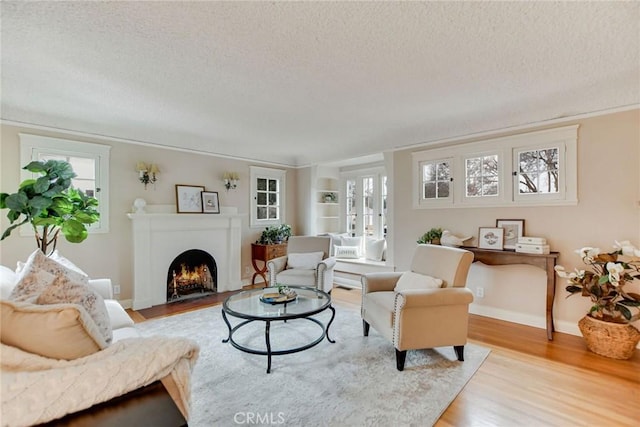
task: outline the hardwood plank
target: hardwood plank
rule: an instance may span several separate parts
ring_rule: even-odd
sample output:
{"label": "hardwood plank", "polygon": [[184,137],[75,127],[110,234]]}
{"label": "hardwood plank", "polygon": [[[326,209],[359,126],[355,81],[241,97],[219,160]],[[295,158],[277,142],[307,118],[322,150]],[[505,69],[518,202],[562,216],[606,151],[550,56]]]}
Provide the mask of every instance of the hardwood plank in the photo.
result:
{"label": "hardwood plank", "polygon": [[[437,427],[462,426],[509,426],[513,425],[536,426],[566,426],[585,425],[637,426],[640,417],[640,352],[636,352],[630,360],[615,360],[591,353],[586,347],[582,338],[555,332],[553,341],[547,341],[545,330],[471,314],[469,324],[469,341],[491,348],[492,352],[482,366],[436,423]],[[137,312],[129,311],[136,322],[155,317],[162,317],[221,303],[227,295],[218,298],[200,299],[185,303],[174,303]],[[360,290],[336,287],[332,290],[332,297],[336,302],[356,309],[360,307],[361,295]]]}

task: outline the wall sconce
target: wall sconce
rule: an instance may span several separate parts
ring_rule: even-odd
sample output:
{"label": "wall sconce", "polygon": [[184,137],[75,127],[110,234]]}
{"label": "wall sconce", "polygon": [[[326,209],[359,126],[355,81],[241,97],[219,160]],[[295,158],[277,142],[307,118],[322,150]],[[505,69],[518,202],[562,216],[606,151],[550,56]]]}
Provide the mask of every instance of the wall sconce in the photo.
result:
{"label": "wall sconce", "polygon": [[239,177],[237,173],[233,172],[225,172],[223,177],[224,185],[227,191],[229,191],[229,189],[236,189],[237,187],[237,182],[239,181]]}
{"label": "wall sconce", "polygon": [[155,164],[151,164],[147,165],[146,163],[142,162],[138,162],[136,165],[136,171],[139,172],[139,178],[140,182],[144,184],[146,190],[148,184],[150,183],[154,184],[157,180],[157,175],[160,172],[158,166]]}

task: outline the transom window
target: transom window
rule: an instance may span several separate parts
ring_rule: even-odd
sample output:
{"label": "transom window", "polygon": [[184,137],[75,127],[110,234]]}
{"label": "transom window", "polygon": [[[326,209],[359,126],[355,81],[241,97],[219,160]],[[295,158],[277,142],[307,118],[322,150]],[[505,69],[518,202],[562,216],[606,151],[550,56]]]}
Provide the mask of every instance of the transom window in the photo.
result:
{"label": "transom window", "polygon": [[577,203],[577,125],[558,128],[427,150],[413,153],[413,174],[414,208],[427,208],[489,206],[540,205],[573,205]]}
{"label": "transom window", "polygon": [[474,197],[497,196],[499,193],[499,171],[498,154],[467,158],[465,164],[465,181],[466,197]]}

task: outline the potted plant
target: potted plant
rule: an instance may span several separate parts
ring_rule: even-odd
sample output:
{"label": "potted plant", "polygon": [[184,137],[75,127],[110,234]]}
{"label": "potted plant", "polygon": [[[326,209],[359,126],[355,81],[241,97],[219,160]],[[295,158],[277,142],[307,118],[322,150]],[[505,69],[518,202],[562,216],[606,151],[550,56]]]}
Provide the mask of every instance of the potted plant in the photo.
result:
{"label": "potted plant", "polygon": [[440,239],[442,236],[442,228],[432,228],[420,237],[417,241],[417,243],[422,244],[426,243],[435,244],[440,244]]}
{"label": "potted plant", "polygon": [[631,357],[640,339],[640,331],[630,323],[640,320],[640,294],[625,291],[624,287],[635,279],[640,279],[640,254],[640,250],[636,249],[629,241],[615,243],[614,251],[607,253],[601,253],[599,248],[585,247],[577,251],[585,264],[590,266],[592,271],[575,269],[575,272],[566,272],[563,266],[556,266],[555,270],[559,276],[567,279],[568,283],[566,290],[570,295],[579,294],[590,299],[592,305],[587,315],[580,320],[578,325],[589,349],[598,354],[618,359],[627,359]]}
{"label": "potted plant", "polygon": [[291,227],[285,223],[280,225],[267,227],[262,233],[260,239],[255,243],[268,245],[273,244],[279,244],[287,241],[291,234]]}
{"label": "potted plant", "polygon": [[337,201],[337,194],[333,192],[327,192],[323,194],[323,199],[325,203],[336,203]]}
{"label": "potted plant", "polygon": [[96,209],[98,203],[97,199],[87,196],[80,190],[71,187],[71,181],[76,175],[68,162],[56,160],[49,160],[45,162],[35,161],[30,163],[22,169],[43,175],[36,179],[27,179],[20,184],[17,192],[12,194],[0,193],[0,209],[9,209],[7,216],[11,225],[4,231],[0,239],[2,240],[9,236],[14,229],[26,223],[30,223],[34,231],[37,247],[48,256],[55,250],[58,237],[61,231],[67,241],[74,243],[80,243],[88,237],[87,225],[97,222],[99,218],[99,213]]}

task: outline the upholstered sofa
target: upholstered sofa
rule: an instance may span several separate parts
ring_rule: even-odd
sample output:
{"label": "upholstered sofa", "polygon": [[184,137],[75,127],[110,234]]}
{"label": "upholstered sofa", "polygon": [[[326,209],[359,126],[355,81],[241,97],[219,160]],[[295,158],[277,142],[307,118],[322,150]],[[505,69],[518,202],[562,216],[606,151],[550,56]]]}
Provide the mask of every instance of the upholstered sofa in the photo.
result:
{"label": "upholstered sofa", "polygon": [[[1,399],[2,425],[20,426],[49,422],[137,390],[160,380],[186,420],[189,414],[191,372],[199,353],[198,345],[187,338],[142,337],[129,316],[113,295],[111,279],[87,279],[84,283],[72,285],[61,276],[77,277],[68,268],[52,263],[50,259],[34,253],[46,265],[42,270],[32,266],[34,255],[17,271],[0,265],[1,365]],[[72,295],[77,288],[83,289],[86,296],[71,302],[59,301]],[[21,295],[20,290],[40,288],[39,297]],[[96,306],[102,314],[108,325],[100,325],[101,319],[91,312]],[[43,286],[51,277],[55,278],[53,283]]]}

